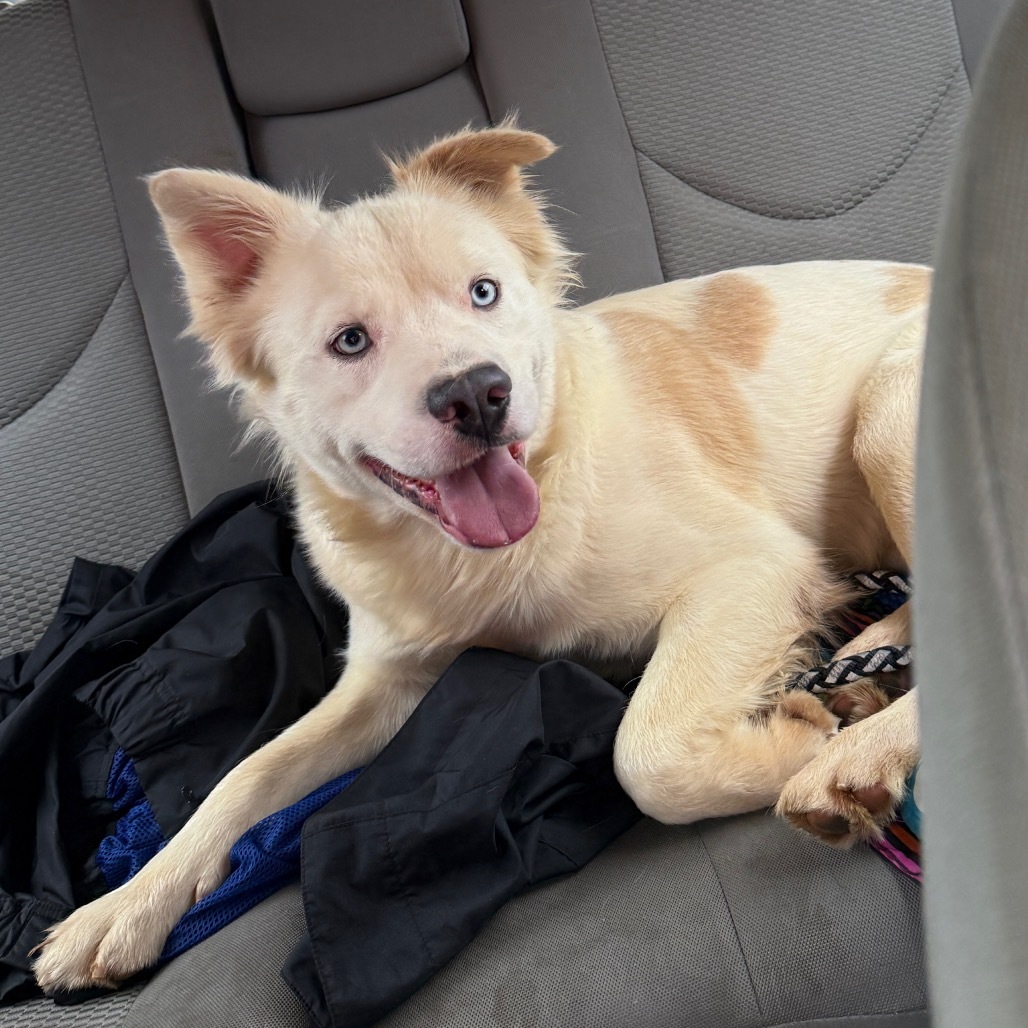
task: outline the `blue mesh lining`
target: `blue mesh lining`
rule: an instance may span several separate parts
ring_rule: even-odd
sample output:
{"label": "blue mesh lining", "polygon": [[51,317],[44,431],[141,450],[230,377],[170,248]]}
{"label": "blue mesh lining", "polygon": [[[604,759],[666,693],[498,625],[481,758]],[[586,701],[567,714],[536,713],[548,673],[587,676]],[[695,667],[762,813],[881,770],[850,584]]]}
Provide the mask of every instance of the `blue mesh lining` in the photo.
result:
{"label": "blue mesh lining", "polygon": [[96,855],[96,863],[110,890],[116,888],[134,876],[166,843],[152,810],[144,795],[134,764],[124,751],[119,749],[115,754],[105,793],[117,812],[124,812],[115,826],[115,834],[102,839]]}
{"label": "blue mesh lining", "polygon": [[[191,908],[171,932],[161,956],[163,963],[202,941],[299,876],[301,833],[306,819],[354,781],[361,770],[357,768],[325,784],[291,806],[273,814],[251,827],[233,846],[230,857],[230,873],[222,885]],[[110,890],[125,883],[166,844],[130,758],[121,749],[115,755],[106,791],[116,811],[125,811],[116,824],[114,834],[102,840],[95,860]]]}

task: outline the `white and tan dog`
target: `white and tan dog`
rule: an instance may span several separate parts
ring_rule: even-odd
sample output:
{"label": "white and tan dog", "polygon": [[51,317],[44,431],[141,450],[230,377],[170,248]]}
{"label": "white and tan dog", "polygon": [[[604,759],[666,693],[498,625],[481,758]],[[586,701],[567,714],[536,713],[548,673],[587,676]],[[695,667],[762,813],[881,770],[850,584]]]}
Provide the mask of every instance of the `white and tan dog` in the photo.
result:
{"label": "white and tan dog", "polygon": [[[921,267],[865,262],[809,263],[752,268],[670,283],[571,309],[563,302],[572,264],[520,170],[553,152],[549,140],[507,126],[445,138],[392,168],[392,191],[334,211],[238,177],[201,170],[168,170],[151,179],[151,192],[182,270],[195,333],[207,343],[219,380],[237,387],[257,425],[273,434],[295,487],[300,531],[323,578],[350,605],[352,626],[345,673],[319,706],[225,777],[176,838],[129,883],[77,911],[53,929],[35,966],[46,990],[113,984],[157,960],[168,933],[188,907],[222,882],[231,845],[247,827],[381,750],[448,663],[466,647],[485,644],[537,657],[570,656],[599,668],[646,666],[618,733],[614,757],[619,780],[644,812],[670,823],[778,806],[790,819],[837,843],[868,835],[889,816],[918,753],[915,702],[912,694],[845,731],[814,697],[781,693],[782,682],[810,660],[810,634],[845,596],[845,571],[909,564],[916,411],[929,272]],[[903,607],[847,648],[908,642],[909,616]]]}

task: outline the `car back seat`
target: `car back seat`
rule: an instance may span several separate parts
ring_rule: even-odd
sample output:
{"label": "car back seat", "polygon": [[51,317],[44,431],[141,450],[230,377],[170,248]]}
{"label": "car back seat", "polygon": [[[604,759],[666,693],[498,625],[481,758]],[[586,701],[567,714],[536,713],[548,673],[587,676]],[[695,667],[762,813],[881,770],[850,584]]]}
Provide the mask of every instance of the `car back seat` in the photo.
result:
{"label": "car back seat", "polygon": [[[212,0],[212,15],[196,0],[141,5],[130,0],[22,0],[3,14],[5,155],[6,316],[0,370],[0,509],[7,540],[0,567],[0,650],[23,645],[38,633],[54,603],[70,555],[136,562],[183,516],[182,493],[192,512],[221,490],[256,474],[256,454],[234,451],[240,439],[222,396],[205,393],[197,343],[180,339],[184,316],[140,176],[170,164],[198,164],[254,173],[277,185],[326,181],[329,200],[346,200],[383,184],[380,152],[415,146],[466,123],[483,125],[517,108],[526,124],[552,135],[564,148],[538,171],[554,200],[556,219],[582,258],[583,299],[732,265],[854,255],[927,261],[947,162],[969,89],[947,0],[921,0],[878,18],[843,0],[825,0],[809,11],[758,2],[741,9],[695,2],[588,0],[502,2],[441,0],[330,3],[326,0]],[[102,386],[87,377],[102,365],[109,379]],[[114,355],[118,339],[133,352]]]}
{"label": "car back seat", "polygon": [[[559,226],[582,257],[583,299],[734,265],[831,256],[929,260],[947,164],[966,105],[980,38],[1000,2],[958,4],[965,54],[948,0],[870,8],[836,0],[805,6],[756,0],[729,6],[690,0],[519,0],[346,0],[159,0],[22,0],[0,10],[0,252],[5,272],[0,281],[0,653],[30,645],[48,620],[72,555],[135,564],[214,494],[264,472],[260,454],[243,446],[225,396],[206,392],[197,343],[181,337],[185,318],[140,176],[177,163],[254,173],[277,185],[325,183],[328,199],[344,201],[383,184],[379,152],[410,148],[468,123],[483,126],[517,108],[523,124],[551,135],[563,148],[537,170]],[[786,1019],[913,1011],[909,1024],[925,1023],[915,894],[866,852],[840,857],[759,816],[677,831],[646,822],[581,875],[519,899],[443,974],[396,1015],[394,1023],[513,1024],[534,1012],[545,1023],[773,1023]],[[140,995],[136,1017],[166,1024],[194,987],[212,952],[202,947],[173,964]],[[247,924],[254,934],[298,916],[294,893],[236,925],[237,973],[237,991],[224,1008],[262,1024],[241,957]],[[582,1005],[555,1017],[557,987],[578,992]],[[697,979],[698,966],[731,968],[727,983]],[[58,1024],[34,1004],[19,1016]],[[707,1003],[708,1019],[674,1016]],[[800,924],[810,929],[786,944],[777,938]],[[891,962],[894,982],[873,971]]]}

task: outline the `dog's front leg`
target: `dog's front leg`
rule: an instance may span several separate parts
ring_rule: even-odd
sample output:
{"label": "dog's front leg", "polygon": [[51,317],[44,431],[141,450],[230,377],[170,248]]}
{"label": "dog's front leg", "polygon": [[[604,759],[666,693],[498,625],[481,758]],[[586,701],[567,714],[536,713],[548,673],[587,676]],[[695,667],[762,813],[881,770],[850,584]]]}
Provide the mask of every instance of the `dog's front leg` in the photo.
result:
{"label": "dog's front leg", "polygon": [[353,635],[363,643],[358,650],[352,646],[345,673],[320,704],[276,738],[242,762],[219,783],[179,833],[128,883],[74,912],[49,932],[33,969],[40,987],[49,992],[100,986],[110,987],[157,961],[171,928],[195,902],[215,889],[227,875],[229,853],[236,839],[259,820],[297,801],[319,785],[372,759],[398,730],[445,663],[445,659],[424,661],[394,653],[381,633],[368,631],[358,622]]}
{"label": "dog's front leg", "polygon": [[644,813],[669,823],[688,823],[705,817],[731,815],[774,805],[784,784],[821,751],[837,730],[837,720],[809,693],[779,694],[775,688],[791,670],[800,670],[805,662],[798,642],[815,626],[818,611],[834,602],[833,587],[821,570],[816,555],[800,541],[777,538],[738,548],[762,556],[723,562],[690,581],[688,590],[662,618],[656,650],[626,711],[615,745],[615,765],[620,782]]}

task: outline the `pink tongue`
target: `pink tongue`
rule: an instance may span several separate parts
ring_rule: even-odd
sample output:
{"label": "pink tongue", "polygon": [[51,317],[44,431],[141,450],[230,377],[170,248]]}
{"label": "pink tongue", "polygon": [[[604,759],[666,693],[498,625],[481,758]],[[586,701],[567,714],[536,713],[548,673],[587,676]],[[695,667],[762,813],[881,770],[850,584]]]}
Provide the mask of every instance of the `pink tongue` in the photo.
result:
{"label": "pink tongue", "polygon": [[436,479],[435,484],[440,500],[440,518],[443,528],[461,543],[480,548],[492,548],[511,544],[526,535],[536,523],[539,511],[539,496],[535,481],[511,454],[507,447],[496,447],[488,451],[472,465]]}

